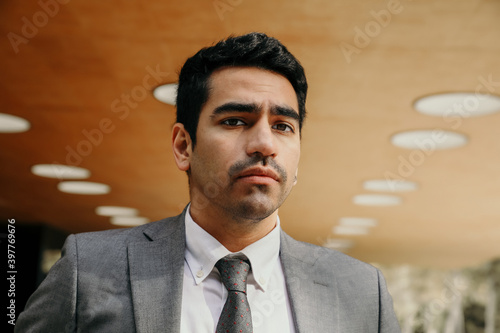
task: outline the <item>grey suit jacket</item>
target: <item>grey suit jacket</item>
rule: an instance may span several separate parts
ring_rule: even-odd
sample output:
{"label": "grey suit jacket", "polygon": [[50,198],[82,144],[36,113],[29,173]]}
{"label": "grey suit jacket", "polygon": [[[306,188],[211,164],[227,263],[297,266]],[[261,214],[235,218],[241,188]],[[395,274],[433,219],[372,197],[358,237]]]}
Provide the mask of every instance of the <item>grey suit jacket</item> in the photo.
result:
{"label": "grey suit jacket", "polygon": [[[65,333],[70,332],[135,332],[142,333],[165,332],[179,332],[180,326],[185,240],[184,214],[134,228],[70,235],[64,245],[62,258],[56,263],[40,286],[30,298],[25,309],[18,318],[15,332]],[[284,271],[297,333],[333,332],[344,333],[367,333],[374,332],[395,333],[400,331],[393,309],[392,300],[386,289],[385,282],[380,272],[375,268],[336,251],[296,241],[282,231],[280,256]]]}

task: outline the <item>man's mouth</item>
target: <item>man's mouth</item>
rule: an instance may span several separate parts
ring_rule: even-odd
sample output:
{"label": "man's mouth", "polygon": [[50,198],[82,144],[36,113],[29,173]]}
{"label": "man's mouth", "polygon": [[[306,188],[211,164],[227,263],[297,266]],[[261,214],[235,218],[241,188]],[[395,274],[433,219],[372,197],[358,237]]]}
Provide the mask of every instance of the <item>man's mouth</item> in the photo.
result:
{"label": "man's mouth", "polygon": [[269,185],[278,182],[280,182],[280,178],[276,172],[269,168],[258,167],[254,167],[243,171],[237,175],[236,179],[240,181],[256,184]]}

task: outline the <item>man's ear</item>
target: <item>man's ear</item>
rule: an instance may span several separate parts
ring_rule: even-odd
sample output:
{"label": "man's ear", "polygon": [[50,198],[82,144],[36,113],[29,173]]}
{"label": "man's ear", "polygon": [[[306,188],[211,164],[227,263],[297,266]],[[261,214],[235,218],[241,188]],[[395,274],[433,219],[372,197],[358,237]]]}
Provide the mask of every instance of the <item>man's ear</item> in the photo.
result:
{"label": "man's ear", "polygon": [[298,167],[297,170],[296,170],[294,179],[293,186],[295,186],[297,184],[298,180]]}
{"label": "man's ear", "polygon": [[188,132],[181,123],[177,123],[173,125],[172,136],[172,147],[175,160],[177,167],[182,171],[188,171],[190,168],[190,161],[192,153],[192,141]]}

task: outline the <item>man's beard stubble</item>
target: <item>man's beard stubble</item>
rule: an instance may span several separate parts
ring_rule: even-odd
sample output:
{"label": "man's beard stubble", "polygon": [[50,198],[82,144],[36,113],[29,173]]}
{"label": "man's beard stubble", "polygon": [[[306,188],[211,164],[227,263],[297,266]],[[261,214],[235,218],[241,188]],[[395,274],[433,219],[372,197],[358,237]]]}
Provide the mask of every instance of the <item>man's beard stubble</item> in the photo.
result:
{"label": "man's beard stubble", "polygon": [[[266,218],[279,208],[286,198],[290,191],[283,192],[284,187],[287,183],[288,176],[285,169],[283,168],[270,157],[265,157],[260,154],[256,154],[246,160],[237,162],[230,167],[227,174],[228,184],[229,191],[236,182],[237,175],[250,168],[262,165],[264,167],[271,168],[277,174],[281,191],[276,204],[266,208],[264,202],[259,203],[257,199],[251,198],[241,201],[235,206],[227,206],[226,209],[232,216],[234,221],[257,223]],[[254,185],[249,190],[249,195],[256,191],[258,195],[262,195],[263,199],[269,201],[268,194],[272,191],[268,185]]]}

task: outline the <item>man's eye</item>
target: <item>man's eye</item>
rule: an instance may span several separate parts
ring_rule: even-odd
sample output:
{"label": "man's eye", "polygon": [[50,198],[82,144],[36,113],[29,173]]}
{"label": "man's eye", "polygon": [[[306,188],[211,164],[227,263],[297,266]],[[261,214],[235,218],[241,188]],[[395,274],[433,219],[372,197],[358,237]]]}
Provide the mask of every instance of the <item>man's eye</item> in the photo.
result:
{"label": "man's eye", "polygon": [[239,119],[235,119],[234,118],[230,119],[227,119],[222,122],[223,125],[232,126],[240,126],[245,125],[245,123]]}
{"label": "man's eye", "polygon": [[292,127],[289,125],[284,123],[280,123],[275,125],[274,124],[273,128],[279,131],[286,132],[294,132]]}

